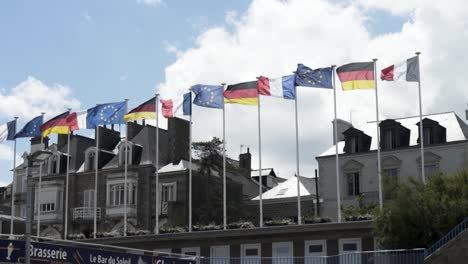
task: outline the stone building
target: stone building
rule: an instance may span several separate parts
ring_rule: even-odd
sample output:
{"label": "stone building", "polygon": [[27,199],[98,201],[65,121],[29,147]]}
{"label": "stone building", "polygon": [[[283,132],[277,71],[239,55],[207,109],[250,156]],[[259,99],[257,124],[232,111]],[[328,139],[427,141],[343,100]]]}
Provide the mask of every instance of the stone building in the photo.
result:
{"label": "stone building", "polygon": [[[153,232],[155,227],[156,202],[155,173],[155,150],[156,130],[154,126],[128,123],[128,144],[119,132],[111,128],[100,128],[98,150],[94,139],[78,135],[70,135],[70,155],[67,154],[67,135],[59,135],[57,142],[49,146],[48,139],[44,139],[42,146],[38,138],[31,139],[31,153],[44,148],[53,152],[48,160],[42,164],[41,191],[38,199],[40,163],[35,163],[29,170],[33,177],[35,197],[34,228],[37,222],[38,206],[41,208],[40,217],[41,236],[62,237],[66,213],[68,213],[68,234],[82,233],[88,236],[92,235],[94,218],[95,158],[98,153],[97,216],[98,232],[123,231],[125,150],[128,152],[127,200],[128,231],[145,230]],[[168,120],[168,130],[159,129],[159,199],[159,218],[160,226],[179,226],[184,227],[188,225],[188,183],[189,127],[188,122],[182,119],[173,118]],[[228,160],[227,181],[227,201],[240,203],[257,195],[258,185],[250,176],[250,153],[241,154],[240,161]],[[203,176],[198,171],[198,163],[196,159],[192,168],[193,176],[193,209],[202,208],[215,199],[208,194],[218,194],[222,189],[222,181],[220,175],[214,170],[210,176]],[[16,167],[16,186],[14,215],[24,217],[26,213],[26,162]],[[65,213],[66,159],[70,158],[68,212]]]}
{"label": "stone building", "polygon": [[[439,172],[449,174],[460,172],[468,166],[468,125],[453,112],[448,112],[423,116],[423,137],[419,132],[420,121],[419,116],[384,120],[379,123],[380,142],[376,143],[376,122],[369,122],[358,128],[344,121],[339,120],[338,133],[338,143],[340,174],[339,176],[342,205],[357,205],[356,197],[362,195],[366,203],[378,203],[377,144],[380,144],[381,154],[382,177],[388,177],[401,180],[411,177],[422,180],[421,166],[424,166],[425,175],[426,179]],[[336,220],[337,216],[336,189],[335,144],[317,157],[320,175],[319,180],[320,197],[323,198],[322,209],[322,215],[331,217]],[[424,141],[424,164],[421,164],[420,140]]]}

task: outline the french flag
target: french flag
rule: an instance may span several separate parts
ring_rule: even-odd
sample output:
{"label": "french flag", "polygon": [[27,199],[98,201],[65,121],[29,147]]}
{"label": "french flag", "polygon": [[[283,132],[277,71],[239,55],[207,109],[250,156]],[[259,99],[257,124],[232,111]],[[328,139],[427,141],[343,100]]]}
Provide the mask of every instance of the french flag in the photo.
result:
{"label": "french flag", "polygon": [[66,118],[67,124],[72,132],[73,131],[74,131],[82,129],[87,129],[87,110],[84,111],[74,112],[67,116]]}
{"label": "french flag", "polygon": [[260,95],[268,96],[279,97],[286,99],[295,99],[295,75],[282,76],[284,77],[276,78],[272,79],[267,77],[262,76],[258,78],[258,91]]}
{"label": "french flag", "polygon": [[418,56],[416,56],[398,64],[392,65],[386,68],[381,71],[381,80],[390,81],[399,81],[416,82],[420,82],[419,73],[419,63]]}

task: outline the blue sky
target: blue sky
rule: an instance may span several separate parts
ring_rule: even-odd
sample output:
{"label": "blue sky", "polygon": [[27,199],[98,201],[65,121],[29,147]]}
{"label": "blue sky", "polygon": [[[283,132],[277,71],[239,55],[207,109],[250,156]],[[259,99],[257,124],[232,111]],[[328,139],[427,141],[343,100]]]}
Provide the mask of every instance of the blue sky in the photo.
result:
{"label": "blue sky", "polygon": [[[242,17],[251,4],[249,0],[231,0],[227,1],[211,0],[190,1],[182,0],[166,0],[156,5],[147,5],[136,0],[78,1],[17,1],[1,1],[0,6],[0,88],[4,95],[8,95],[12,89],[31,75],[49,86],[56,84],[64,85],[71,89],[71,96],[79,101],[82,109],[101,103],[131,98],[130,107],[135,106],[153,95],[158,84],[165,82],[165,69],[177,60],[177,55],[168,51],[168,47],[175,47],[181,52],[195,46],[197,37],[205,31],[216,26],[229,28],[226,18],[227,14],[233,11]],[[366,16],[365,26],[371,36],[375,36],[400,31],[403,24],[411,18],[407,15],[394,15],[384,10],[370,10],[362,13]],[[0,160],[0,182],[6,182],[10,179],[9,170],[12,162],[6,160]],[[25,139],[19,145],[19,153],[28,150]],[[0,113],[0,121],[5,122],[13,116]],[[23,119],[19,123],[20,128],[27,120]],[[13,145],[9,141],[5,145]]]}

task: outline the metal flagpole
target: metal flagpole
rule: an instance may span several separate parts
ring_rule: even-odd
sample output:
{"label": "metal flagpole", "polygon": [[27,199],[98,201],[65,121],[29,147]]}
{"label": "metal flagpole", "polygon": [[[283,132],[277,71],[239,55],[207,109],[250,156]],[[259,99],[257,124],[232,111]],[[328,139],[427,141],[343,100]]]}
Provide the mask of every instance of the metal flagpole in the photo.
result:
{"label": "metal flagpole", "polygon": [[420,69],[419,56],[422,52],[416,52],[417,57],[418,69],[418,82],[419,102],[419,107],[420,123],[419,127],[420,131],[420,137],[421,157],[421,169],[422,181],[424,185],[426,183],[425,174],[425,170],[424,145],[424,140],[422,116],[422,103],[421,88]]}
{"label": "metal flagpole", "polygon": [[[14,143],[13,162],[13,178],[11,190],[11,204],[10,223],[10,238],[13,238],[14,221],[14,217],[15,213],[14,210],[14,206],[16,187],[16,158],[17,140],[15,136]],[[14,117],[15,121],[17,121],[18,117]],[[15,129],[15,135],[16,133],[16,127]]]}
{"label": "metal flagpole", "polygon": [[259,157],[259,206],[260,216],[259,223],[259,227],[263,227],[263,211],[262,194],[263,190],[262,177],[261,148],[261,123],[260,104],[260,96],[259,94],[257,95],[258,101],[258,137]]}
{"label": "metal flagpole", "polygon": [[[42,172],[43,162],[41,162],[39,169],[39,177],[38,190],[36,206],[37,210],[37,237],[41,236],[40,235],[40,222],[41,211],[40,202],[41,198],[40,197],[42,190]],[[40,145],[41,143],[41,149],[44,150],[43,143],[43,138],[41,134],[41,140]],[[45,112],[41,112],[41,115],[44,117]],[[43,121],[45,119],[43,118],[42,118]]]}
{"label": "metal flagpole", "polygon": [[296,92],[295,99],[295,117],[296,137],[296,157],[297,185],[297,209],[298,225],[301,225],[302,221],[301,212],[301,207],[300,186],[300,173],[299,158],[300,160],[299,153],[299,145],[298,124],[298,94],[297,87],[295,87]]}
{"label": "metal flagpole", "polygon": [[[335,160],[336,180],[337,204],[338,222],[342,222],[341,211],[341,193],[340,180],[339,159],[338,137],[337,126],[337,98],[336,94],[335,75],[335,71],[336,65],[332,65],[332,77],[333,81],[334,101],[334,126],[335,156]],[[319,206],[319,202],[317,198],[317,201],[316,206]]]}
{"label": "metal flagpole", "polygon": [[158,173],[159,167],[159,126],[158,105],[159,107],[158,100],[159,94],[155,94],[155,101],[156,123],[156,136],[155,141],[156,139],[155,148],[156,146],[155,165],[155,196],[155,203],[156,201],[155,208],[155,233],[159,235],[159,171]]}
{"label": "metal flagpole", "polygon": [[377,161],[378,167],[377,171],[378,175],[378,179],[379,199],[379,206],[382,211],[383,207],[383,200],[382,185],[381,164],[380,142],[379,113],[378,93],[377,76],[377,67],[376,63],[377,59],[375,58],[373,59],[374,65],[374,79],[375,85],[376,107],[376,113],[377,145]]}
{"label": "metal flagpole", "polygon": [[192,232],[192,152],[191,154],[192,148],[192,117],[193,111],[192,98],[192,91],[193,90],[189,89],[190,95],[190,110],[189,131],[189,154],[188,152],[189,158],[189,228],[189,232]]}
{"label": "metal flagpole", "polygon": [[[124,228],[123,235],[127,237],[127,213],[128,193],[127,195],[128,188],[127,184],[128,174],[128,139],[129,141],[128,134],[128,122],[126,122],[126,133],[124,147],[124,156],[125,160],[124,167]],[[125,113],[129,112],[128,111],[128,100],[130,99],[125,99]]]}
{"label": "metal flagpole", "polygon": [[96,143],[95,162],[95,181],[94,200],[94,227],[93,237],[96,238],[97,234],[97,201],[98,181],[98,168],[99,162],[98,164],[99,146],[99,125],[97,125],[96,128]]}
{"label": "metal flagpole", "polygon": [[[223,227],[225,231],[227,228],[227,204],[226,177],[226,146],[225,125],[225,105],[223,100],[223,109],[222,107],[223,115]],[[222,83],[223,87],[223,91],[224,89],[225,83]]]}
{"label": "metal flagpole", "polygon": [[[69,207],[68,203],[69,195],[69,171],[70,157],[71,159],[70,152],[70,133],[71,135],[70,128],[68,129],[67,142],[67,154],[66,173],[66,179],[65,202],[64,231],[64,240],[67,240],[68,228],[68,216],[69,212],[68,211]],[[69,111],[71,110],[70,108]]]}

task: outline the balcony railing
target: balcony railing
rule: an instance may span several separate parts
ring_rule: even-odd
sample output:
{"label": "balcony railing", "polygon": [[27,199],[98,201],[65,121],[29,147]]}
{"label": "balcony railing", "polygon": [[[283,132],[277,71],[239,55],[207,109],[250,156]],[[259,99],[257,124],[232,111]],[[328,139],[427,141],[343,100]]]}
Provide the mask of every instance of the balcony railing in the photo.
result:
{"label": "balcony railing", "polygon": [[168,203],[167,201],[163,201],[162,204],[161,209],[161,213],[159,214],[166,215],[168,214]]}
{"label": "balcony railing", "polygon": [[[73,219],[76,220],[87,220],[94,219],[94,207],[75,207],[73,213]],[[98,207],[96,211],[96,217],[99,218],[101,217],[101,208]]]}

